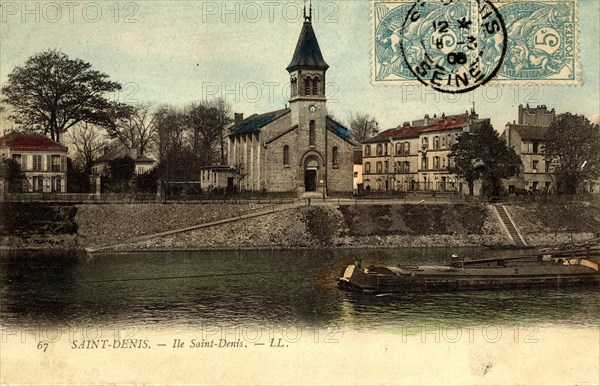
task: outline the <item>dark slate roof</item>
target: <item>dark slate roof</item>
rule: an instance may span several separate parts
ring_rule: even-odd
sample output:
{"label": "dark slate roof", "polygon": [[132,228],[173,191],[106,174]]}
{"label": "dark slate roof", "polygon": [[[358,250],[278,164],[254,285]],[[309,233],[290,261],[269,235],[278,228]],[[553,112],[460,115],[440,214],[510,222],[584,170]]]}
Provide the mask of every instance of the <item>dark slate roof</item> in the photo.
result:
{"label": "dark slate roof", "polygon": [[268,124],[290,112],[290,109],[284,109],[275,111],[262,114],[255,114],[247,118],[238,124],[233,126],[230,130],[230,135],[238,135],[260,131],[260,129]]}
{"label": "dark slate roof", "polygon": [[350,130],[341,124],[337,122],[328,116],[326,120],[326,123],[327,129],[335,134],[339,137],[349,142],[354,144]]}
{"label": "dark slate roof", "polygon": [[50,150],[61,151],[67,151],[68,148],[40,134],[32,133],[11,133],[4,136],[0,137],[0,146],[5,146],[13,150],[30,151],[46,151]]}
{"label": "dark slate roof", "polygon": [[306,20],[303,25],[293,58],[287,69],[288,71],[292,71],[298,68],[303,67],[313,68],[322,70],[326,70],[329,66],[324,60],[314,31],[310,22]]}
{"label": "dark slate roof", "polygon": [[515,125],[510,125],[512,129],[515,129],[521,138],[521,140],[545,140],[549,127],[537,126]]}

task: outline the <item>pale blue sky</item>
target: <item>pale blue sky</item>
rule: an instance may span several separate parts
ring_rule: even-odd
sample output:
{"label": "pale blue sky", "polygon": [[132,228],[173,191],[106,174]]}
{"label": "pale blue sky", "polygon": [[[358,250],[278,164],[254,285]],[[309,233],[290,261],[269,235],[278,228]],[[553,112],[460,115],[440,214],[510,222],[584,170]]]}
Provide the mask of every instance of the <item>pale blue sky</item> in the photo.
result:
{"label": "pale blue sky", "polygon": [[[222,1],[47,1],[42,3],[3,0],[0,24],[0,81],[5,82],[9,72],[33,54],[49,49],[56,49],[89,62],[125,87],[120,100],[182,105],[211,96],[224,96],[233,106],[234,110],[248,115],[282,108],[287,101],[288,74],[285,69],[291,59],[302,24],[301,11],[303,2],[258,1],[252,2]],[[579,0],[579,37],[583,82],[582,86],[527,86],[481,87],[470,93],[457,96],[439,93],[423,86],[415,90],[399,87],[372,86],[370,53],[371,29],[369,1],[322,1],[314,1],[315,12],[314,27],[324,57],[330,66],[328,73],[330,112],[344,120],[353,112],[360,110],[376,116],[383,130],[429,114],[451,114],[465,112],[474,100],[480,117],[491,117],[495,128],[502,130],[505,123],[516,119],[518,103],[545,104],[559,112],[569,111],[584,114],[593,119],[598,119],[600,99],[599,0]]]}

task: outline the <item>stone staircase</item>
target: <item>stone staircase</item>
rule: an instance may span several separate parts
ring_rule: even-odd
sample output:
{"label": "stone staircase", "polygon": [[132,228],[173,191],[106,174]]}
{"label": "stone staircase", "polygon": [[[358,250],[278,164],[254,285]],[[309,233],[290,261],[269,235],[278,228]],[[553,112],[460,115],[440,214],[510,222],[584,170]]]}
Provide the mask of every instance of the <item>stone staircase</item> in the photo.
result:
{"label": "stone staircase", "polygon": [[498,215],[500,219],[504,225],[505,229],[516,246],[527,246],[527,244],[507,211],[504,205],[500,204],[495,204],[494,206]]}

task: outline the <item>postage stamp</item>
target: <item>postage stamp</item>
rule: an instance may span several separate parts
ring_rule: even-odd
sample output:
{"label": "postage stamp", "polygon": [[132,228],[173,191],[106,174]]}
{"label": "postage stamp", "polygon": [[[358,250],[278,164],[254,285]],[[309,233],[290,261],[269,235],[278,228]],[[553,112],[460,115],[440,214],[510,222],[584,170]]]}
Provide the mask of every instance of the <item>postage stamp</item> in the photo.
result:
{"label": "postage stamp", "polygon": [[457,93],[469,91],[491,80],[507,83],[523,82],[547,84],[578,84],[581,79],[578,60],[577,0],[522,1],[474,0],[402,0],[398,1],[372,1],[372,84],[390,85],[420,82],[442,92]]}

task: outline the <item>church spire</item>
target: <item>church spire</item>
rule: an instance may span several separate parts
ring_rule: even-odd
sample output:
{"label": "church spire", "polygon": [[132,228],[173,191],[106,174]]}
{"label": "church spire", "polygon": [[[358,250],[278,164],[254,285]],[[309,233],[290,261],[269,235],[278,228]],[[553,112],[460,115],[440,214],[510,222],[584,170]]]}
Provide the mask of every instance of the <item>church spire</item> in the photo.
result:
{"label": "church spire", "polygon": [[304,18],[305,22],[311,23],[312,21],[312,0],[309,0],[309,13],[307,17],[306,10],[306,0],[304,0]]}
{"label": "church spire", "polygon": [[314,31],[312,25],[312,3],[310,1],[308,15],[306,11],[306,4],[304,10],[304,19],[305,19],[295,51],[293,58],[287,69],[290,72],[299,68],[303,68],[321,70],[326,70],[329,66],[324,60]]}

